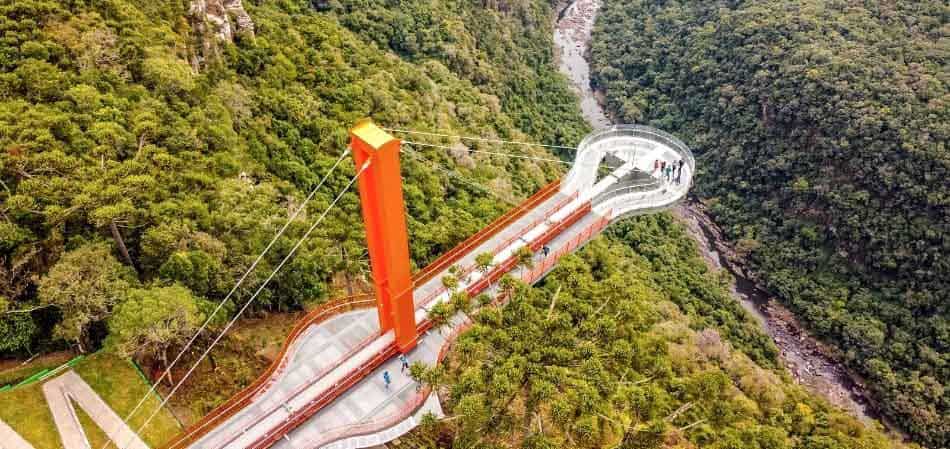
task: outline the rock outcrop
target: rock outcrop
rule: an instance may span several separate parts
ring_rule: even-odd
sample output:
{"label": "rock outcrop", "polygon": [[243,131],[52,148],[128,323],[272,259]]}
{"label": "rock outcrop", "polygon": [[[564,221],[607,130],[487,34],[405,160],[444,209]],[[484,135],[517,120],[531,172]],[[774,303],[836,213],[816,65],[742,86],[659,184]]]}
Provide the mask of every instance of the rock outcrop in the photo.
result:
{"label": "rock outcrop", "polygon": [[191,0],[189,12],[189,18],[198,42],[197,48],[191,59],[191,64],[195,70],[199,70],[206,60],[217,54],[220,42],[233,42],[237,34],[254,33],[254,22],[244,8],[241,0]]}
{"label": "rock outcrop", "polygon": [[198,33],[204,35],[211,33],[221,40],[233,41],[235,35],[241,32],[254,32],[254,24],[250,16],[244,8],[241,0],[192,0],[189,13]]}

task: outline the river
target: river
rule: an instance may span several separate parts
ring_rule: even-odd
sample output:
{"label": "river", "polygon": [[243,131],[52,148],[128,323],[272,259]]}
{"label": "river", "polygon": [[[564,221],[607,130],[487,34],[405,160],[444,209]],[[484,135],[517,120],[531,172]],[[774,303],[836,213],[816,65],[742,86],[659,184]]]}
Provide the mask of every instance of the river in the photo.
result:
{"label": "river", "polygon": [[[702,203],[691,197],[673,212],[686,226],[707,264],[714,270],[728,269],[736,280],[732,287],[733,296],[759,323],[780,350],[782,362],[797,382],[866,422],[879,418],[869,402],[861,381],[850,374],[833,356],[833,351],[814,338],[799,324],[794,315],[758,285],[745,267],[745,263],[726,242],[721,231],[710,217]],[[602,106],[601,97],[592,88],[590,82],[590,69],[587,59],[590,39],[601,0],[575,0],[563,7],[558,15],[554,33],[555,51],[557,55],[559,70],[569,78],[580,99],[580,105],[585,119],[595,128],[607,127],[612,123]]]}

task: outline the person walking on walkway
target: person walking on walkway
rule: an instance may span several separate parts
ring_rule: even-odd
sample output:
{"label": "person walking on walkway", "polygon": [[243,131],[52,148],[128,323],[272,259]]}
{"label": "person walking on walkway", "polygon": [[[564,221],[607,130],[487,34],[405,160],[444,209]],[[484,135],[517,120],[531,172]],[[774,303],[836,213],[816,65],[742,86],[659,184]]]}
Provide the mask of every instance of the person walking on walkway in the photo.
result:
{"label": "person walking on walkway", "polygon": [[657,174],[656,173],[660,168],[660,162],[657,158],[654,163],[654,164],[653,174]]}
{"label": "person walking on walkway", "polygon": [[383,372],[383,376],[385,387],[388,390],[390,386],[391,382],[391,378],[389,374],[388,370]]}
{"label": "person walking on walkway", "polygon": [[665,178],[668,183],[671,179],[671,176],[673,168],[672,167],[672,163],[671,163],[666,167]]}
{"label": "person walking on walkway", "polygon": [[678,170],[675,179],[676,184],[679,185],[681,182],[682,172],[684,164],[683,160],[679,160],[677,166],[678,164]]}
{"label": "person walking on walkway", "polygon": [[403,354],[399,356],[399,359],[401,363],[401,372],[403,372],[407,369],[408,369],[410,365],[409,364],[408,358]]}
{"label": "person walking on walkway", "polygon": [[546,245],[545,244],[542,248],[542,253],[545,258],[549,255],[550,251],[550,248]]}

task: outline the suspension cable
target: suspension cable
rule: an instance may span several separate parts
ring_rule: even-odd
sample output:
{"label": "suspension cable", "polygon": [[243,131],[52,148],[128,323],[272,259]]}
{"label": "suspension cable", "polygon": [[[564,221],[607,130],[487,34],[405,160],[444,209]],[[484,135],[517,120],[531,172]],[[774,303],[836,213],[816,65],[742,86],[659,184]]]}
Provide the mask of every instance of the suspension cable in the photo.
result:
{"label": "suspension cable", "polygon": [[[365,304],[374,303],[376,299],[368,299],[348,304],[339,304],[328,309],[323,310],[321,313],[329,313],[338,310],[343,310],[351,306],[358,304]],[[184,440],[199,432],[204,428],[210,425],[211,421],[199,421],[196,426],[189,428],[183,436]],[[239,406],[240,402],[236,401],[228,404],[221,410],[221,413],[225,413]],[[263,389],[258,391],[264,391]],[[280,372],[279,370],[275,372]]]}
{"label": "suspension cable", "polygon": [[[479,150],[465,148],[467,152],[486,154],[507,157],[511,158],[532,160],[536,161],[557,163],[564,164],[569,166],[573,164],[569,162],[558,159],[538,157],[508,153]],[[448,146],[435,144],[424,143],[405,140],[402,143],[411,145],[436,148],[454,150],[454,148]]]}
{"label": "suspension cable", "polygon": [[[428,163],[430,167],[443,172],[455,179],[480,191],[488,193],[505,202],[510,205],[517,206],[517,204],[510,200],[505,198],[488,188],[465,179],[459,172],[441,167],[438,163],[426,157],[420,152],[408,146],[404,146],[404,150],[410,150],[405,154],[408,154],[414,158],[422,162]],[[405,143],[412,145],[408,142],[402,142]]]}
{"label": "suspension cable", "polygon": [[[299,206],[292,214],[264,249],[253,262],[223,299],[219,302],[209,316],[183,347],[157,380],[153,383],[148,391],[140,399],[122,421],[127,424],[163,380],[170,375],[171,371],[181,358],[210,324],[218,313],[233,295],[291,224],[299,215],[347,155],[351,151],[347,147],[340,156]],[[112,440],[107,440],[101,449],[106,449]]]}
{"label": "suspension cable", "polygon": [[464,140],[480,141],[490,143],[510,144],[517,145],[541,147],[577,151],[576,147],[542,144],[525,142],[511,141],[499,139],[454,135],[422,131],[417,131],[383,127],[384,130],[391,132],[439,137],[452,138]]}
{"label": "suspension cable", "polygon": [[[264,281],[238,312],[227,324],[224,328],[172,389],[138,429],[134,433],[140,435],[143,430],[162,409],[211,351],[220,341],[275,276],[280,269],[292,258],[298,249],[329,213],[360,176],[370,165],[370,161],[366,161],[356,174],[336,196],[331,203],[315,221]],[[124,449],[131,439],[119,448]]]}

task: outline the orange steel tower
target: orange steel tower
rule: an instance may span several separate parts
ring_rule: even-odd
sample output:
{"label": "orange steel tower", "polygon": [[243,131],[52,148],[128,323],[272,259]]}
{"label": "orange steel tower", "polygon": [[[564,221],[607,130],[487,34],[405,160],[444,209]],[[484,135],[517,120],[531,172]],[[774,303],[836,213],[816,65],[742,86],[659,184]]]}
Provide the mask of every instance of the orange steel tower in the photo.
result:
{"label": "orange steel tower", "polygon": [[358,180],[362,211],[366,232],[380,325],[382,333],[394,328],[397,347],[404,353],[416,346],[417,335],[410,268],[407,230],[399,160],[401,142],[366,118],[356,123],[350,132],[352,152],[358,169],[367,161],[371,162]]}

